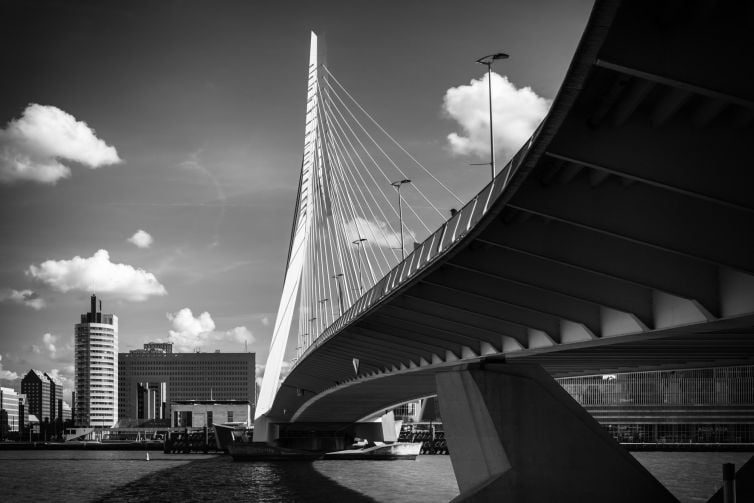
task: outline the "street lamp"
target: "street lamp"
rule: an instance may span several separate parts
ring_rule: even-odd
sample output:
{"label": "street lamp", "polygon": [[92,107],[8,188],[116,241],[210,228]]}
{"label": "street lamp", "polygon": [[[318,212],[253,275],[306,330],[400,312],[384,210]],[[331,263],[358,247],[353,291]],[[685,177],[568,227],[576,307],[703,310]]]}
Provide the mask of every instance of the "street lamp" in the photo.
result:
{"label": "street lamp", "polygon": [[359,282],[359,289],[360,295],[363,290],[362,270],[361,257],[361,247],[362,243],[368,240],[365,238],[360,238],[353,241],[351,243],[358,246],[357,253],[358,262]]}
{"label": "street lamp", "polygon": [[490,133],[490,162],[492,179],[494,180],[495,174],[495,157],[494,148],[493,125],[492,98],[491,75],[491,67],[495,60],[508,59],[509,55],[501,52],[497,53],[485,56],[476,60],[479,63],[487,66],[488,80],[489,111]]}
{"label": "street lamp", "polygon": [[330,276],[334,279],[336,279],[337,286],[338,288],[339,306],[340,316],[344,315],[343,314],[343,305],[342,290],[340,280],[341,277],[343,277],[343,273],[337,273],[337,274]]}
{"label": "street lamp", "polygon": [[400,226],[401,257],[403,261],[405,258],[404,240],[402,218],[402,206],[401,202],[400,189],[403,184],[411,183],[411,179],[404,179],[397,181],[391,182],[391,185],[395,187],[397,191],[398,195],[399,222]]}

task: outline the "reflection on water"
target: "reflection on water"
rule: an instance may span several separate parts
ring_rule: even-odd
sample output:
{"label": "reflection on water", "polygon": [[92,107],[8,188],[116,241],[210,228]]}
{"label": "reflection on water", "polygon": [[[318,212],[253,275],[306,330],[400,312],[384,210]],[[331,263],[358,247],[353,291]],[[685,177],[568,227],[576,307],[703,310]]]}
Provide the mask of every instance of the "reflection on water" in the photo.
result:
{"label": "reflection on water", "polygon": [[[129,451],[0,451],[0,500],[13,502],[92,501],[110,502],[225,501],[237,500],[267,502],[435,502],[449,501],[458,494],[449,456],[421,456],[415,461],[334,461],[263,463],[234,462],[227,456],[185,455],[167,455],[153,451],[149,462],[144,461],[143,453]],[[704,502],[721,485],[721,463],[734,462],[739,468],[753,453],[640,452],[633,455],[684,503]]]}

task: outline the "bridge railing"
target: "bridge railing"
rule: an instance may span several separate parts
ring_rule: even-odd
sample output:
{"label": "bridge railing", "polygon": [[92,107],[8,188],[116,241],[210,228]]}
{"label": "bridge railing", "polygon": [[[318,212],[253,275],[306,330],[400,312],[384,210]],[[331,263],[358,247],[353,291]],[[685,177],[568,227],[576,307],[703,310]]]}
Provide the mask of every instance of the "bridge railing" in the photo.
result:
{"label": "bridge railing", "polygon": [[381,301],[385,299],[407,281],[451,250],[488,212],[508,184],[512,174],[516,172],[524,160],[540,129],[538,129],[489,184],[484,187],[478,194],[415,249],[371,288],[314,340],[293,366],[297,365],[319,346]]}

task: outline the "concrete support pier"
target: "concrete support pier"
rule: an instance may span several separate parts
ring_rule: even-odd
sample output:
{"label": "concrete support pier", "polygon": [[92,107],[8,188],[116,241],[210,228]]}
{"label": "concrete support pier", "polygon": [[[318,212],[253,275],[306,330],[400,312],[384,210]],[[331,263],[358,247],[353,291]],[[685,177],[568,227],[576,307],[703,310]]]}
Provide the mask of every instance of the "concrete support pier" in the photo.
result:
{"label": "concrete support pier", "polygon": [[454,502],[566,502],[581,503],[589,501],[632,502],[642,501],[663,502],[677,502],[676,498],[650,473],[624,449],[539,365],[509,363],[499,359],[488,359],[478,363],[461,365],[437,374],[436,380],[441,415],[453,467],[461,493]]}

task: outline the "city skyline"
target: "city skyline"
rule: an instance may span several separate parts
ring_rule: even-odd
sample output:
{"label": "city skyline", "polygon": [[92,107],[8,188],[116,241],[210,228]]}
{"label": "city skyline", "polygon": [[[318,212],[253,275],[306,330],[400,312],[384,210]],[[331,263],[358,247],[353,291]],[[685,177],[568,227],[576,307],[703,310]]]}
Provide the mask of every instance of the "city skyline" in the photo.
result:
{"label": "city skyline", "polygon": [[[253,6],[230,1],[217,10],[193,2],[156,6],[25,3],[10,8],[2,18],[3,66],[15,77],[0,98],[1,146],[0,200],[4,217],[0,275],[0,318],[3,322],[0,378],[21,377],[30,367],[56,373],[70,391],[73,377],[73,325],[93,290],[121,320],[120,351],[126,352],[154,339],[174,342],[179,350],[253,351],[265,362],[282,283],[302,149],[309,29],[326,38],[328,66],[386,129],[466,201],[487,182],[487,170],[467,165],[488,158],[473,121],[475,111],[486,111],[485,71],[474,59],[499,49],[511,53],[511,59],[496,65],[495,89],[516,95],[529,86],[528,99],[541,104],[553,99],[586,21],[591,2],[569,2],[433,4],[431,8],[418,4],[318,3],[317,7],[297,6],[300,15],[289,16],[289,6]],[[76,130],[76,144],[67,150],[60,147],[61,132]],[[30,168],[19,180],[18,158],[24,154]],[[30,137],[39,143],[31,151]]]}

